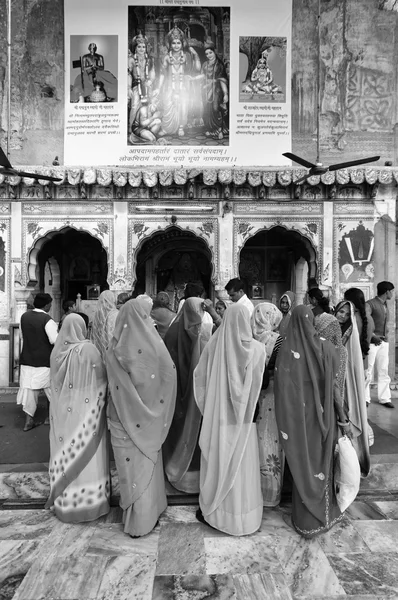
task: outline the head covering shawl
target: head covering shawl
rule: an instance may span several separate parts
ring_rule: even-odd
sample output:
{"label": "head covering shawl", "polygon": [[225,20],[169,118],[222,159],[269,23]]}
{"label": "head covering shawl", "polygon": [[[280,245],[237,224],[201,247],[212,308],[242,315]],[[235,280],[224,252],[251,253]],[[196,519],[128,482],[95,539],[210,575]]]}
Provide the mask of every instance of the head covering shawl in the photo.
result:
{"label": "head covering shawl", "polygon": [[326,313],[322,313],[314,318],[314,325],[321,338],[328,340],[335,346],[339,353],[340,358],[337,379],[341,396],[341,402],[344,402],[344,386],[346,373],[347,359],[347,351],[342,342],[341,328],[339,322],[333,315]]}
{"label": "head covering shawl", "polygon": [[151,316],[157,326],[158,331],[160,336],[164,338],[171,323],[176,316],[174,312],[169,308],[170,300],[169,295],[165,292],[159,292],[156,297],[153,303],[151,314]]}
{"label": "head covering shawl", "polygon": [[[86,326],[83,318],[72,312],[64,318],[63,325],[55,343],[50,359],[51,379],[51,421],[50,436],[51,454],[50,471],[51,493],[47,505],[49,507],[80,474],[94,456],[103,438],[105,425],[106,372],[98,350],[86,337]],[[79,508],[89,510],[84,501]]]}
{"label": "head covering shawl", "polygon": [[281,322],[279,326],[279,332],[281,337],[284,337],[286,334],[287,327],[289,323],[292,312],[292,310],[295,300],[295,295],[292,291],[288,291],[283,294],[279,300],[279,306],[282,299],[286,299],[289,305],[289,309],[287,313],[282,313],[282,318]]}
{"label": "head covering shawl", "polygon": [[248,308],[240,303],[234,303],[225,313],[222,323],[205,347],[194,374],[194,393],[197,404],[203,416],[203,420],[199,442],[202,453],[200,480],[200,506],[205,517],[217,509],[233,486],[248,441],[255,409],[261,387],[265,361],[265,346],[253,339],[250,324]]}
{"label": "head covering shawl", "polygon": [[102,360],[105,361],[105,352],[109,342],[108,335],[108,331],[106,327],[106,321],[109,313],[116,308],[116,300],[114,294],[109,290],[105,290],[100,294],[97,305],[97,309],[94,315],[92,324],[91,337],[92,341],[99,351],[101,355]]}
{"label": "head covering shawl", "polygon": [[333,456],[337,433],[336,416],[334,408],[333,390],[334,382],[339,366],[339,354],[331,342],[320,339],[313,325],[314,317],[311,308],[301,305],[293,310],[285,341],[282,345],[277,358],[275,373],[275,398],[276,416],[282,442],[294,483],[292,521],[294,526],[301,534],[309,537],[328,529],[340,515],[333,493],[332,475]]}
{"label": "head covering shawl", "polygon": [[282,313],[275,305],[269,302],[264,302],[256,305],[251,318],[251,325],[254,339],[264,344],[266,351],[266,357],[268,361],[273,351],[275,343],[279,336],[279,334],[275,332],[282,319]]}
{"label": "head covering shawl", "polygon": [[365,476],[369,473],[370,467],[370,460],[368,438],[368,428],[365,393],[365,377],[361,347],[355,312],[355,307],[350,301],[342,301],[336,306],[335,310],[336,314],[343,305],[348,305],[350,310],[350,323],[343,335],[343,340],[348,355],[345,385],[345,402],[348,409],[348,414],[352,427],[354,439],[353,444],[357,452],[361,468],[361,473]]}
{"label": "head covering shawl", "polygon": [[106,360],[110,391],[113,403],[120,421],[129,437],[142,453],[155,464],[160,450],[168,432],[174,411],[176,388],[176,370],[168,351],[153,325],[149,316],[151,305],[145,300],[134,299],[129,301],[121,307],[116,322],[115,329],[106,354]]}
{"label": "head covering shawl", "polygon": [[[164,341],[177,368],[177,396],[175,413],[168,437],[163,448],[165,469],[168,479],[177,489],[192,492],[182,480],[190,465],[197,445],[201,421],[201,414],[196,404],[193,392],[193,373],[199,361],[201,354],[211,335],[211,329],[203,320],[204,312],[202,306],[204,299],[193,297],[185,300],[183,307],[165,336]],[[199,484],[199,478],[197,478],[197,488]]]}

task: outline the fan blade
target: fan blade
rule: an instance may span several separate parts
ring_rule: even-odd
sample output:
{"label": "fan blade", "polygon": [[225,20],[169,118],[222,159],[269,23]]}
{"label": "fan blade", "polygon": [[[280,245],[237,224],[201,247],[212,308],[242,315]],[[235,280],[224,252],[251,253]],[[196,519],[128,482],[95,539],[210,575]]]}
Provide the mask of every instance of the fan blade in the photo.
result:
{"label": "fan blade", "polygon": [[12,167],[6,155],[0,146],[0,166],[2,166],[8,168],[12,168]]}
{"label": "fan blade", "polygon": [[329,167],[329,171],[334,171],[348,167],[374,162],[380,159],[380,156],[374,156],[368,158],[360,159],[337,164],[330,165]]}
{"label": "fan blade", "polygon": [[32,178],[37,180],[54,181],[62,181],[62,179],[60,178],[45,175],[29,173],[15,170],[14,176],[15,175],[17,175],[21,177],[25,177]]}
{"label": "fan blade", "polygon": [[307,173],[307,174],[303,176],[296,180],[295,180],[291,182],[295,185],[300,184],[307,180],[310,176],[311,178],[311,173]]}
{"label": "fan blade", "polygon": [[310,169],[316,166],[316,165],[296,155],[289,152],[288,152],[281,154],[284,156],[301,165],[305,167]]}

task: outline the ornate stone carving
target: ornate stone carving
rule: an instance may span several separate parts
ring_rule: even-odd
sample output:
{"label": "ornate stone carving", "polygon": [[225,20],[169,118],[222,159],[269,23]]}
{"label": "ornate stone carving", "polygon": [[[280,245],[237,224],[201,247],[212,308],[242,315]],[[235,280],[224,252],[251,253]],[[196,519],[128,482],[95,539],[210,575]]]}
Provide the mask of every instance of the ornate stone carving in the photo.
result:
{"label": "ornate stone carving", "polygon": [[346,103],[347,108],[345,113],[346,129],[353,131],[389,131],[391,126],[393,99],[393,84],[394,78],[387,73],[384,73],[379,70],[371,69],[360,66],[356,66],[355,62],[351,60],[348,76],[347,94]]}
{"label": "ornate stone carving", "polygon": [[9,185],[14,187],[19,185],[21,181],[21,177],[17,175],[13,175],[11,176],[7,176]]}
{"label": "ornate stone carving", "polygon": [[143,173],[143,180],[146,186],[150,187],[154,187],[157,183],[158,181],[157,172],[155,171],[145,170]]}
{"label": "ornate stone carving", "polygon": [[32,186],[37,183],[35,179],[34,178],[24,177],[22,179],[24,185],[28,187]]}
{"label": "ornate stone carving", "polygon": [[122,171],[114,171],[113,174],[113,180],[114,184],[118,187],[123,187],[126,185],[127,181],[127,173]]}
{"label": "ornate stone carving", "polygon": [[285,186],[289,185],[291,183],[292,179],[292,172],[290,171],[278,171],[277,178],[278,181],[280,185]]}
{"label": "ornate stone carving", "polygon": [[246,171],[242,170],[235,170],[234,168],[233,173],[233,180],[236,186],[237,185],[243,185],[245,182],[246,184]]}
{"label": "ornate stone carving", "polygon": [[228,185],[232,183],[233,178],[232,169],[221,169],[218,173],[218,179],[220,183]]}
{"label": "ornate stone carving", "polygon": [[92,185],[97,182],[96,169],[92,167],[93,168],[88,168],[84,170],[83,177],[83,182],[87,185]]}
{"label": "ornate stone carving", "polygon": [[112,171],[109,169],[99,168],[96,173],[97,179],[97,183],[101,186],[108,186],[111,184],[112,180]]}
{"label": "ornate stone carving", "polygon": [[294,182],[307,174],[308,171],[305,169],[294,169],[293,173],[292,174],[292,181]]}
{"label": "ornate stone carving", "polygon": [[393,173],[389,170],[384,170],[379,173],[379,177],[378,178],[380,183],[386,185],[392,183],[393,179]]}
{"label": "ornate stone carving", "polygon": [[334,184],[336,177],[336,175],[334,171],[327,171],[327,172],[321,175],[321,180],[325,185],[329,185]]}
{"label": "ornate stone carving", "polygon": [[262,182],[261,173],[260,171],[250,171],[248,174],[248,181],[251,186],[255,187],[259,186]]}
{"label": "ornate stone carving", "polygon": [[378,177],[379,173],[378,169],[367,169],[365,173],[366,182],[372,185],[378,180]]}
{"label": "ornate stone carving", "polygon": [[142,175],[141,171],[129,171],[128,177],[129,183],[133,188],[137,188],[141,185],[142,179]]}
{"label": "ornate stone carving", "polygon": [[347,169],[341,169],[336,172],[336,179],[339,184],[342,185],[349,183],[350,179],[350,177],[349,173]]}
{"label": "ornate stone carving", "polygon": [[360,184],[364,182],[365,178],[365,176],[364,169],[355,169],[351,171],[350,172],[351,181],[356,184]]}
{"label": "ornate stone carving", "polygon": [[68,181],[70,185],[76,185],[80,183],[81,173],[80,169],[68,169],[67,174]]}
{"label": "ornate stone carving", "polygon": [[274,186],[276,182],[276,172],[274,171],[265,171],[262,176],[263,182],[265,186],[270,187]]}
{"label": "ornate stone carving", "polygon": [[174,172],[174,182],[178,185],[185,185],[186,182],[188,177],[188,174],[186,169],[180,168],[181,169],[176,169]]}
{"label": "ornate stone carving", "polygon": [[207,185],[214,185],[217,181],[217,171],[214,169],[205,169],[203,172],[203,180],[206,186]]}
{"label": "ornate stone carving", "polygon": [[165,186],[170,186],[173,182],[173,175],[171,171],[169,170],[164,170],[159,172],[159,181],[160,185]]}
{"label": "ornate stone carving", "polygon": [[307,183],[312,186],[316,186],[319,185],[320,181],[320,175],[315,175],[313,176],[312,176],[307,179]]}
{"label": "ornate stone carving", "polygon": [[57,169],[53,169],[53,175],[58,178],[61,180],[53,183],[55,184],[53,185],[59,186],[65,183],[66,177],[66,172],[64,168],[55,168]]}

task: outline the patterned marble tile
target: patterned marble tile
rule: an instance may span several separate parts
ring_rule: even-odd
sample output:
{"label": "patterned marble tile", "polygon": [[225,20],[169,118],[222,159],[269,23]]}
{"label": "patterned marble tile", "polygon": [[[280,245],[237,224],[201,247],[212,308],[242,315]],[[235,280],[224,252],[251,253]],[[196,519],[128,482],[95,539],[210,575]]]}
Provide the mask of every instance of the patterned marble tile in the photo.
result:
{"label": "patterned marble tile", "polygon": [[206,556],[206,573],[211,574],[226,573],[235,574],[246,573],[265,572],[282,573],[282,568],[275,551],[275,547],[271,546],[267,538],[250,536],[240,537],[234,537],[226,536],[224,537],[207,537],[204,541]]}
{"label": "patterned marble tile", "polygon": [[382,464],[377,464],[373,465],[368,476],[361,480],[361,491],[365,491],[369,489],[398,489],[398,463],[386,463]]}
{"label": "patterned marble tile", "polygon": [[195,515],[199,505],[194,505],[192,506],[169,506],[165,512],[161,515],[160,520],[161,523],[189,523],[198,524],[198,522]]}
{"label": "patterned marble tile", "polygon": [[22,539],[35,539],[47,537],[58,523],[57,519],[51,511],[35,510],[2,510],[0,513],[0,540],[11,539],[15,540]]}
{"label": "patterned marble tile", "polygon": [[317,539],[307,540],[298,535],[292,528],[289,533],[281,529],[276,536],[275,552],[282,566],[287,583],[295,600],[308,596],[310,589],[313,596],[318,595],[328,599],[340,594],[344,595],[345,591],[341,585],[337,576],[330,564]]}
{"label": "patterned marble tile", "polygon": [[134,539],[124,532],[122,523],[102,524],[97,525],[89,542],[87,549],[87,554],[115,556],[132,555],[156,556],[157,552],[159,537],[160,527],[158,526],[149,534],[140,538]]}
{"label": "patterned marble tile", "polygon": [[243,574],[234,576],[233,578],[236,594],[236,600],[294,600],[287,585],[284,576],[280,574],[268,573],[256,573],[247,575]]}
{"label": "patterned marble tile", "polygon": [[374,504],[382,513],[386,515],[387,519],[398,520],[398,501],[375,501]]}
{"label": "patterned marble tile", "polygon": [[348,518],[346,518],[337,524],[329,531],[317,538],[319,544],[325,554],[336,553],[361,552],[369,552],[370,550],[367,544]]}
{"label": "patterned marble tile", "polygon": [[156,569],[156,557],[153,555],[148,556],[136,554],[134,555],[116,556],[109,559],[103,574],[101,585],[98,591],[97,600],[152,600],[152,595],[153,581]]}
{"label": "patterned marble tile", "polygon": [[203,533],[205,526],[201,524],[179,523],[163,523],[161,527],[158,550],[158,563],[156,573],[158,575],[182,575],[191,574],[196,575],[205,573],[204,533]]}
{"label": "patterned marble tile", "polygon": [[397,552],[398,522],[394,521],[354,521],[353,525],[364,540],[372,552],[382,553]]}
{"label": "patterned marble tile", "polygon": [[184,576],[176,575],[161,575],[155,577],[153,588],[152,600],[174,600],[203,599],[207,598],[213,600],[237,600],[233,581],[231,575],[188,575]]}
{"label": "patterned marble tile", "polygon": [[[34,540],[25,541],[19,540],[2,540],[0,546],[0,588],[5,581],[13,577],[22,580],[38,556],[41,545],[40,541]],[[0,599],[2,597],[0,591]]]}
{"label": "patterned marble tile", "polygon": [[386,519],[386,515],[380,511],[374,503],[375,502],[368,502],[356,501],[350,505],[346,511],[346,515],[353,520],[382,520]]}
{"label": "patterned marble tile", "polygon": [[48,473],[44,472],[37,472],[33,473],[0,473],[0,499],[23,498],[47,498],[50,490]]}
{"label": "patterned marble tile", "polygon": [[380,596],[384,600],[388,598],[398,598],[398,554],[351,553],[349,554],[339,554],[329,555],[330,563],[337,575],[342,586],[347,594],[355,595],[368,595],[372,600]]}
{"label": "patterned marble tile", "polygon": [[106,556],[85,556],[80,552],[66,557],[52,556],[43,561],[39,558],[34,563],[15,594],[13,600],[47,600],[51,598],[66,600],[74,600],[78,599],[85,600],[96,599],[107,564],[111,559]]}

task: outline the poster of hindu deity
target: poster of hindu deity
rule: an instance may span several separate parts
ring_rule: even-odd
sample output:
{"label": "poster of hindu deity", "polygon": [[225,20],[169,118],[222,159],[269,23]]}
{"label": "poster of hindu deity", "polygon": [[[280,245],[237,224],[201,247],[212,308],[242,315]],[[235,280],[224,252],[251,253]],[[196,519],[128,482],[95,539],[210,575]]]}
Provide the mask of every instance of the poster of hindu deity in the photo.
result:
{"label": "poster of hindu deity", "polygon": [[140,0],[118,0],[109,11],[108,0],[67,0],[65,7],[66,87],[71,92],[66,100],[65,139],[65,165],[110,165],[147,167],[220,167],[274,165],[289,164],[281,154],[291,149],[290,71],[292,0],[279,0],[276,12],[274,0],[228,0],[157,0]]}

